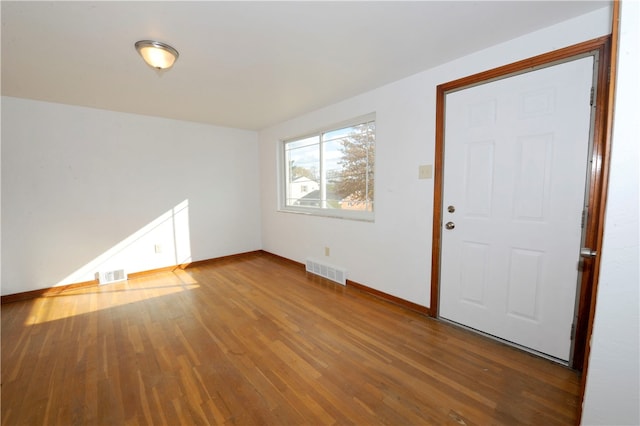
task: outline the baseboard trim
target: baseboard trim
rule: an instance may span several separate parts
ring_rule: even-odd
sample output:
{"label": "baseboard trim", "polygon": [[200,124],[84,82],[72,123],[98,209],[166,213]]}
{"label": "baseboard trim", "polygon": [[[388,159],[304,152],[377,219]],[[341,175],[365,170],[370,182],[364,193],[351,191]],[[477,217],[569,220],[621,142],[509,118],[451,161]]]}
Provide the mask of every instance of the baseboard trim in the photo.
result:
{"label": "baseboard trim", "polygon": [[186,269],[204,266],[215,263],[240,259],[257,255],[264,253],[262,250],[257,250],[253,251],[245,252],[229,255],[218,257],[186,263],[179,265],[178,268],[182,269]]}
{"label": "baseboard trim", "polygon": [[[386,301],[403,307],[409,310],[425,315],[430,316],[430,310],[429,308],[386,293],[348,279],[346,281],[347,287],[351,287],[362,292]],[[279,259],[286,263],[294,265],[306,270],[305,264],[283,257],[267,251],[262,250],[262,252],[268,255]]]}
{"label": "baseboard trim", "polygon": [[93,279],[92,281],[88,281],[53,287],[40,289],[0,296],[0,304],[4,304],[27,300],[42,297],[49,297],[54,296],[66,291],[76,289],[88,287],[97,286],[99,281]]}
{"label": "baseboard trim", "polygon": [[306,267],[304,263],[301,263],[293,260],[273,253],[263,250],[261,250],[262,253],[269,256],[277,259],[283,263],[298,267],[299,267],[304,270]]}
{"label": "baseboard trim", "polygon": [[[133,279],[145,276],[166,272],[170,272],[180,269],[184,270],[209,265],[215,263],[234,260],[259,255],[257,256],[266,255],[274,258],[284,263],[298,267],[305,271],[304,264],[276,254],[263,250],[246,252],[197,261],[171,266],[149,270],[136,272],[128,274],[128,279]],[[51,297],[70,290],[74,290],[87,287],[98,286],[97,280],[89,281],[35,290],[0,296],[0,304],[4,304],[27,300],[42,297]],[[346,285],[362,292],[421,314],[430,316],[430,312],[429,308],[383,292],[351,280],[346,279]]]}
{"label": "baseboard trim", "polygon": [[401,306],[409,310],[425,315],[430,316],[430,310],[429,308],[415,303],[389,294],[372,288],[362,284],[347,279],[347,287],[353,287],[353,288],[391,303]]}
{"label": "baseboard trim", "polygon": [[[97,286],[99,285],[97,280],[76,283],[40,289],[0,296],[0,304],[4,304],[27,300],[42,297],[51,297],[70,290],[76,290],[82,288]],[[171,272],[179,269],[183,270],[217,262],[239,258],[262,253],[261,249],[255,251],[247,252],[191,262],[165,267],[130,273],[128,275],[128,279],[133,279],[156,274],[166,272]]]}

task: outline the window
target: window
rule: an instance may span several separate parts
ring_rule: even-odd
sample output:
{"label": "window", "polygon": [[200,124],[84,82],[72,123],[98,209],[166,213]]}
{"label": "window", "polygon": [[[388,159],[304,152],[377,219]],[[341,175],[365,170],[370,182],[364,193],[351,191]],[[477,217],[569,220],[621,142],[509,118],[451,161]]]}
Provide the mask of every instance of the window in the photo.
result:
{"label": "window", "polygon": [[292,211],[347,218],[372,220],[374,208],[374,164],[375,142],[375,117],[371,115],[340,126],[302,137],[283,141],[284,165],[283,169],[284,192],[282,210]]}

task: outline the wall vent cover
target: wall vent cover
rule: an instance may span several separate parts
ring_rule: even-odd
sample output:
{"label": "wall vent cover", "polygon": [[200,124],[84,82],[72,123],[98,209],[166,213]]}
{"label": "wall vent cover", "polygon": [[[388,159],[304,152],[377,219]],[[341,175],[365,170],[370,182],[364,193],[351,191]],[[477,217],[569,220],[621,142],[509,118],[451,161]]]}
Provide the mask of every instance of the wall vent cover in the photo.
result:
{"label": "wall vent cover", "polygon": [[306,258],[306,271],[315,274],[333,281],[342,285],[346,285],[346,270],[343,268],[328,264],[311,258]]}
{"label": "wall vent cover", "polygon": [[124,269],[120,269],[116,270],[103,272],[97,272],[98,280],[100,285],[108,284],[116,282],[123,281],[127,280],[127,275]]}

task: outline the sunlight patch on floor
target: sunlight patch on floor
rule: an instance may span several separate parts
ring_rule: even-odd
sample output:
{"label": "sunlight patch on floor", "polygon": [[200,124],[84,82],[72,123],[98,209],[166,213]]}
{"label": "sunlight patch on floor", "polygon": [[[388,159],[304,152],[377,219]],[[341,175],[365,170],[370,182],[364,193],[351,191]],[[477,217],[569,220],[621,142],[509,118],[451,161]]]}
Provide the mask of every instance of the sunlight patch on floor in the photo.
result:
{"label": "sunlight patch on floor", "polygon": [[[191,277],[189,273],[181,269],[176,269],[175,271],[156,274],[107,285],[86,287],[36,299],[29,315],[25,321],[25,325],[34,325],[100,311],[182,292],[198,289],[200,285]],[[162,284],[158,284],[158,278],[160,274],[164,275]]]}

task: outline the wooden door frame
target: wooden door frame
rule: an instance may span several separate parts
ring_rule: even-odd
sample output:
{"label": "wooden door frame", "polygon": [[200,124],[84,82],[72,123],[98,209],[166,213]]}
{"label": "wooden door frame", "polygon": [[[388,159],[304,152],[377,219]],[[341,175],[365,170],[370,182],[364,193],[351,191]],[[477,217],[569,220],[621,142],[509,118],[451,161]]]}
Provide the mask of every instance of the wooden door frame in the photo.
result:
{"label": "wooden door frame", "polygon": [[436,103],[436,124],[434,178],[434,203],[431,281],[431,292],[430,315],[437,318],[439,314],[441,236],[442,230],[442,196],[443,192],[445,96],[449,92],[504,78],[534,69],[560,63],[574,57],[586,56],[597,50],[599,56],[597,83],[597,93],[595,101],[595,115],[592,128],[593,142],[589,187],[587,193],[588,207],[584,245],[598,252],[597,258],[582,260],[582,275],[576,310],[577,316],[574,347],[570,361],[572,368],[582,371],[588,356],[587,343],[589,338],[594,311],[595,294],[604,220],[604,207],[608,177],[610,118],[609,114],[610,104],[611,36],[605,36],[571,46],[449,82],[437,86]]}

